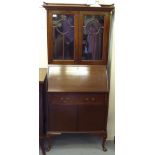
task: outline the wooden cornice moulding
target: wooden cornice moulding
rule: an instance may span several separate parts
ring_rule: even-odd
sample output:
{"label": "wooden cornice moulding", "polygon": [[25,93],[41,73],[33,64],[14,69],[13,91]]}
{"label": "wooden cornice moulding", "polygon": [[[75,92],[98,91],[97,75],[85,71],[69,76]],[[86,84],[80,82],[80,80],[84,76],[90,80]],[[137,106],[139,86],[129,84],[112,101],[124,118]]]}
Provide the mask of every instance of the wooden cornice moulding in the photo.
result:
{"label": "wooden cornice moulding", "polygon": [[44,2],[42,6],[47,10],[66,10],[70,11],[68,10],[81,11],[106,11],[110,12],[114,10],[114,4],[106,5],[101,4],[100,3],[101,7],[91,7],[90,5],[84,4],[72,4],[56,3],[48,3]]}

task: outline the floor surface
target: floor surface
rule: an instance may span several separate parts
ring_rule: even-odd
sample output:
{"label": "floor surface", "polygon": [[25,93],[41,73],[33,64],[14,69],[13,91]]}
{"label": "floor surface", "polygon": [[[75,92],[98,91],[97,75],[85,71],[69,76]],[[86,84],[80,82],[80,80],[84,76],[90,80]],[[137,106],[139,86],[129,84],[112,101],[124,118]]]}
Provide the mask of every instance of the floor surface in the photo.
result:
{"label": "floor surface", "polygon": [[[48,153],[47,151],[46,155],[105,155],[114,155],[115,153],[115,149],[114,142],[112,141],[107,141],[107,142],[106,146],[108,150],[107,152],[103,152],[101,145],[101,138],[95,136],[81,135],[74,135],[66,134],[68,135],[63,135],[55,137],[52,144],[52,148]],[[41,151],[40,150],[40,155],[42,155]]]}

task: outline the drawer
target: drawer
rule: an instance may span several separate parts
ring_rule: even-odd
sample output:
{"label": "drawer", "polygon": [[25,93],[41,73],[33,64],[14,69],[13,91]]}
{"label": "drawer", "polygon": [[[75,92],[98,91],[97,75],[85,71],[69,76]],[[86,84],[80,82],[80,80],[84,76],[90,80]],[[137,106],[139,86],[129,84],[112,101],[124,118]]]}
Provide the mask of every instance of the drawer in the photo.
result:
{"label": "drawer", "polygon": [[48,103],[50,104],[54,104],[58,105],[57,104],[59,105],[62,104],[60,105],[65,104],[71,105],[76,104],[75,102],[77,99],[78,98],[77,95],[71,94],[65,93],[67,94],[57,93],[52,94],[54,93],[48,95]]}
{"label": "drawer", "polygon": [[80,96],[79,94],[78,102],[83,105],[103,105],[107,104],[106,99],[106,98],[105,94],[81,94]]}
{"label": "drawer", "polygon": [[108,94],[106,93],[49,93],[48,96],[48,104],[63,105],[107,105],[108,98]]}

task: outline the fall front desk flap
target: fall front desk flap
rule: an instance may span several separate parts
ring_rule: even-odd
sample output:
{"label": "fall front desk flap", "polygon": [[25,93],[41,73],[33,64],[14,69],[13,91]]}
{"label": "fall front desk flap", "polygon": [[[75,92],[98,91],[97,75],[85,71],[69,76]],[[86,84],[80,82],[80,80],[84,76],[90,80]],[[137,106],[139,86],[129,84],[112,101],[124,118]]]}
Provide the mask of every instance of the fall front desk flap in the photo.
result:
{"label": "fall front desk flap", "polygon": [[108,87],[108,79],[107,75],[106,66],[102,65],[50,65],[48,69],[48,92],[95,92],[108,92],[109,88]]}

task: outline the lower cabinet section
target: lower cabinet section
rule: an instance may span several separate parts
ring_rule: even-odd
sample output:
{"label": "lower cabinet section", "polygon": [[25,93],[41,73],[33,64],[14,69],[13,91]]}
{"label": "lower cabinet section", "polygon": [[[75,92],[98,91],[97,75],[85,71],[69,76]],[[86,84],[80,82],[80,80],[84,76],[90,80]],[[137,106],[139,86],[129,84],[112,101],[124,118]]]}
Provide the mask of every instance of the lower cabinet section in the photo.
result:
{"label": "lower cabinet section", "polygon": [[86,133],[100,136],[102,139],[102,147],[104,151],[106,151],[105,142],[106,142],[107,134],[106,126],[107,126],[108,103],[108,92],[98,93],[86,93],[82,92],[80,93],[72,92],[74,93],[64,92],[59,93],[53,92],[48,92],[47,95],[46,113],[47,121],[47,131],[46,131],[48,139],[52,139],[57,135],[59,135],[65,133]]}
{"label": "lower cabinet section", "polygon": [[49,93],[47,97],[48,105],[48,124],[47,122],[48,131],[59,132],[80,132],[99,131],[106,131],[107,116],[108,110],[108,93],[80,93],[82,94],[74,93]]}

